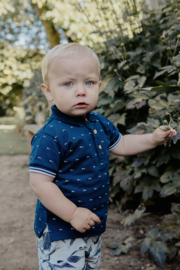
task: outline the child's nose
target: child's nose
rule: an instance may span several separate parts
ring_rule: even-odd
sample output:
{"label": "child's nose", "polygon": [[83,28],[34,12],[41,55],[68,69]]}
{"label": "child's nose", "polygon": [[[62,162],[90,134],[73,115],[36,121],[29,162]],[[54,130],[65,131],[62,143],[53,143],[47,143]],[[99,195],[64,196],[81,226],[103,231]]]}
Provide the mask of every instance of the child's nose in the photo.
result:
{"label": "child's nose", "polygon": [[86,96],[86,93],[85,86],[81,86],[77,87],[77,96]]}

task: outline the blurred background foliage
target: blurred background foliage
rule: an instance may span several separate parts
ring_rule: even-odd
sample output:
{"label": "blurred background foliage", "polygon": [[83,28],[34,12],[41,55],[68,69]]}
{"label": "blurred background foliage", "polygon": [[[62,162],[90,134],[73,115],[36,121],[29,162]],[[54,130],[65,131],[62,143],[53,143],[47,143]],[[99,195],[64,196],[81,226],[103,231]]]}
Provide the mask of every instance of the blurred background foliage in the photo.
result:
{"label": "blurred background foliage", "polygon": [[[11,116],[20,112],[24,113],[24,123],[22,120],[22,126],[26,123],[43,124],[50,111],[49,106],[41,92],[40,85],[42,81],[40,68],[42,60],[47,50],[60,43],[69,42],[77,42],[89,46],[98,54],[101,64],[102,83],[98,105],[95,111],[107,116],[119,129],[122,134],[141,134],[150,133],[160,125],[171,126],[177,130],[177,136],[167,144],[138,155],[129,157],[119,157],[111,156],[110,165],[111,186],[110,191],[110,202],[120,211],[128,209],[135,209],[134,214],[124,220],[124,225],[130,225],[144,214],[145,210],[152,211],[157,211],[167,215],[159,229],[148,231],[142,245],[142,255],[149,250],[155,260],[160,266],[164,267],[166,256],[173,244],[178,250],[180,237],[180,231],[173,228],[179,227],[180,213],[179,209],[180,177],[179,167],[180,157],[180,123],[179,119],[180,103],[180,8],[178,0],[164,0],[160,1],[146,0],[126,0],[116,1],[98,0],[86,1],[24,0],[1,0],[0,7],[0,56],[0,116]],[[171,232],[167,236],[167,228]],[[143,203],[143,208],[137,206]],[[160,233],[162,237],[158,238]]]}
{"label": "blurred background foliage", "polygon": [[[0,99],[1,105],[0,116],[14,114],[12,108],[22,100],[22,89],[29,86],[29,81],[40,67],[42,59],[46,51],[61,42],[79,42],[96,50],[104,48],[104,42],[110,38],[125,34],[131,36],[134,30],[141,31],[142,8],[142,0],[133,1],[133,0],[115,2],[106,0],[88,1],[84,3],[72,0],[66,1],[25,0],[2,0],[0,6],[0,23],[1,27],[0,38],[0,53],[1,57],[0,68]],[[29,89],[27,94],[24,90],[23,99],[29,97]],[[32,89],[32,94],[36,92],[37,87]]]}

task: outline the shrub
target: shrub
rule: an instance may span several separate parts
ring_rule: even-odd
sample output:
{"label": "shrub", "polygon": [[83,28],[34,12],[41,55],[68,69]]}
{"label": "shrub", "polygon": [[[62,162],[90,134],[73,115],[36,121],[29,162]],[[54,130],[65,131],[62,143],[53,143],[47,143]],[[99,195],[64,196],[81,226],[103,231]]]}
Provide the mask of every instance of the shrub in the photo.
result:
{"label": "shrub", "polygon": [[[180,134],[179,130],[180,94],[179,90],[180,82],[180,45],[179,41],[180,37],[180,20],[179,16],[180,12],[175,8],[173,4],[169,4],[159,12],[155,11],[149,12],[142,21],[142,31],[134,34],[133,38],[130,39],[126,36],[121,35],[116,38],[107,40],[105,49],[99,52],[101,60],[103,83],[100,95],[97,111],[102,113],[112,121],[119,129],[121,133],[141,134],[150,133],[160,125],[171,126],[178,131],[177,136],[166,145],[162,145],[157,148],[135,156],[119,158],[111,157],[110,165],[111,185],[111,201],[123,207],[128,201],[133,200],[133,206],[137,206],[143,202],[146,207],[157,202],[161,205],[162,198],[169,197],[169,213],[171,203],[176,202],[176,196],[179,195],[180,179],[179,165],[180,155]],[[166,232],[160,232],[160,228],[147,232],[147,236],[150,240],[153,236],[153,243],[146,239],[142,247],[142,253],[149,250],[160,266],[164,266],[168,249],[165,242],[170,240],[170,236],[159,240],[158,234],[164,235]],[[179,212],[175,212],[178,213],[177,223],[180,217]],[[173,237],[178,241],[179,235]],[[163,210],[168,212],[168,208]],[[148,241],[149,245],[145,245]]]}

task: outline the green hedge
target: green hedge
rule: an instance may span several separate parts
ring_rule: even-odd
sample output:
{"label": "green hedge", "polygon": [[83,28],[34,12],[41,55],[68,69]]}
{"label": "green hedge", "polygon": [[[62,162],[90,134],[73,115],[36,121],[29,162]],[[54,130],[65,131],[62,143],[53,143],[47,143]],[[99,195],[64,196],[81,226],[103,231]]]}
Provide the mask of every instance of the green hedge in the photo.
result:
{"label": "green hedge", "polygon": [[[131,217],[124,220],[124,225],[129,225],[135,220],[143,215],[147,206],[159,203],[167,196],[170,210],[171,203],[177,202],[177,197],[180,193],[180,134],[179,130],[180,100],[180,41],[180,11],[175,8],[173,4],[169,4],[160,11],[152,11],[144,14],[146,18],[142,20],[142,31],[134,34],[133,38],[129,39],[128,37],[119,35],[119,37],[106,41],[105,49],[99,52],[101,62],[103,83],[100,95],[97,111],[103,114],[111,120],[119,129],[122,134],[143,134],[153,132],[155,127],[163,124],[175,128],[178,132],[177,136],[166,145],[159,146],[157,148],[135,156],[117,158],[112,156],[110,163],[111,185],[111,201],[123,207],[129,200],[133,201],[133,205],[137,206],[141,203],[144,203],[143,211],[137,210]],[[168,227],[171,233],[163,239],[158,239],[158,234],[165,235],[158,229],[154,231],[149,231],[143,243],[141,252],[144,253],[149,250],[160,266],[164,266],[168,249],[166,244],[171,238],[175,238],[177,243],[179,240],[179,231],[175,230],[172,224]],[[175,215],[175,212],[180,214],[177,203],[172,210],[172,215],[168,224],[173,223],[177,225],[180,220],[180,216]],[[160,240],[160,244],[156,243]]]}

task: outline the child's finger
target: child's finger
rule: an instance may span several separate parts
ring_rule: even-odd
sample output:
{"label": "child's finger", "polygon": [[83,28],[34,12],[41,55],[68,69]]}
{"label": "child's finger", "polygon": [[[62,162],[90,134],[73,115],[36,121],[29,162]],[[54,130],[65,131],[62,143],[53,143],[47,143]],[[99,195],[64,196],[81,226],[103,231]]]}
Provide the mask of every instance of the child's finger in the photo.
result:
{"label": "child's finger", "polygon": [[89,223],[90,226],[94,226],[95,225],[95,221],[93,220],[92,219]]}
{"label": "child's finger", "polygon": [[101,221],[97,215],[93,213],[92,218],[96,223],[100,224],[101,222]]}
{"label": "child's finger", "polygon": [[87,225],[83,228],[86,230],[90,230],[91,228],[91,226],[89,225]]}
{"label": "child's finger", "polygon": [[168,133],[170,132],[170,128],[168,131],[167,128],[164,126],[160,126],[157,128]]}
{"label": "child's finger", "polygon": [[168,137],[171,139],[172,138],[176,136],[177,134],[176,130],[172,129],[169,131],[171,131]]}

